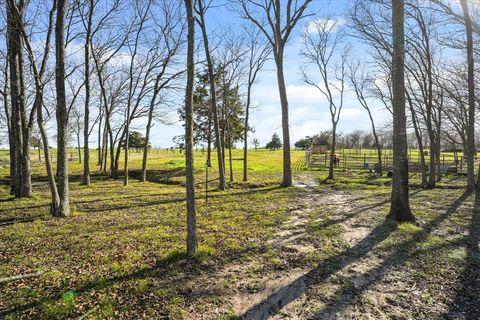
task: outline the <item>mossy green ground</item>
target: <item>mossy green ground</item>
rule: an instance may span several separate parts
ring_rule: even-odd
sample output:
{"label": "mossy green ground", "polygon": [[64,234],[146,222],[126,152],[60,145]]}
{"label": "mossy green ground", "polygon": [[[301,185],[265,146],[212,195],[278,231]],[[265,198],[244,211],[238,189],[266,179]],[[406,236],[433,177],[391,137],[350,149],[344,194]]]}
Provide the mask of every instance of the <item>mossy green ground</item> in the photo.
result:
{"label": "mossy green ground", "polygon": [[[196,151],[196,169],[199,248],[195,261],[185,259],[185,220],[184,155],[178,152],[151,150],[148,183],[137,182],[142,154],[131,152],[131,184],[124,188],[122,179],[114,180],[97,172],[96,159],[92,159],[92,186],[80,185],[82,165],[70,161],[72,216],[63,220],[49,217],[49,199],[43,165],[34,164],[34,198],[12,200],[7,184],[0,188],[0,277],[42,271],[42,276],[0,285],[0,319],[66,319],[78,317],[95,308],[88,319],[233,318],[240,315],[232,298],[240,293],[248,296],[265,290],[268,277],[286,275],[299,268],[311,274],[312,281],[303,294],[311,302],[310,315],[321,317],[327,314],[330,303],[344,301],[347,295],[365,312],[377,317],[378,302],[363,298],[363,288],[357,289],[348,277],[335,275],[335,290],[325,282],[326,277],[345,267],[345,262],[373,254],[383,261],[382,270],[387,274],[397,274],[402,285],[397,292],[389,293],[383,311],[385,317],[395,316],[396,308],[402,308],[406,317],[431,319],[453,314],[476,315],[479,303],[475,307],[480,259],[478,251],[478,212],[473,209],[480,198],[478,194],[464,192],[464,180],[448,176],[434,190],[412,189],[411,203],[418,222],[410,224],[385,223],[391,180],[385,177],[380,178],[361,171],[351,172],[339,170],[335,181],[324,181],[325,171],[303,171],[304,152],[292,152],[296,179],[316,181],[315,188],[278,188],[281,176],[281,151],[250,151],[249,183],[242,183],[242,152],[234,150],[234,182],[224,193],[216,190],[215,160],[209,176],[209,200],[205,203],[205,153]],[[290,227],[284,223],[300,213],[306,211],[305,226],[296,242],[307,244],[314,249],[305,252],[288,246],[270,244],[276,241],[279,231]],[[367,223],[368,234],[353,249],[343,235],[354,230],[348,221]],[[349,202],[339,210],[311,195],[329,196],[336,193],[344,195]],[[324,290],[333,295],[325,308],[316,304]],[[373,272],[371,287],[384,281],[382,272]],[[1,181],[7,182],[8,168],[0,170]],[[413,295],[404,288],[413,285],[421,290]],[[413,185],[420,178],[413,175]]]}

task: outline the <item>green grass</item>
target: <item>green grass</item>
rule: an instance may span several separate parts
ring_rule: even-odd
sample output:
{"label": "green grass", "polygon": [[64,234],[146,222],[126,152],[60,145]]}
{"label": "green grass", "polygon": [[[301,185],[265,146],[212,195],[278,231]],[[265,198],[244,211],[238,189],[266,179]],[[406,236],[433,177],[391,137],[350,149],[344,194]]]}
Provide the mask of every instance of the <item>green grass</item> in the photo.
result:
{"label": "green grass", "polygon": [[[93,182],[90,188],[79,183],[83,165],[70,161],[72,216],[66,219],[54,219],[49,216],[48,188],[44,180],[38,180],[44,173],[43,165],[33,164],[34,199],[12,199],[6,186],[0,188],[0,220],[7,225],[0,226],[0,247],[10,249],[0,256],[0,276],[20,274],[30,271],[44,270],[45,274],[34,280],[35,294],[23,294],[17,305],[34,302],[32,312],[40,318],[63,318],[81,314],[84,309],[108,298],[110,303],[102,303],[98,316],[115,312],[132,315],[137,311],[131,303],[120,303],[114,298],[128,286],[128,278],[142,277],[146,282],[135,283],[136,296],[162,288],[170,288],[169,298],[160,303],[158,310],[151,309],[152,314],[182,318],[184,303],[176,297],[181,297],[176,281],[185,281],[177,271],[183,269],[178,265],[188,265],[187,269],[196,268],[185,257],[185,243],[186,233],[185,220],[184,155],[177,151],[151,151],[149,163],[149,182],[141,183],[134,178],[141,166],[141,154],[132,152],[130,156],[131,179],[129,187],[124,187],[121,180],[113,180],[96,172],[95,159],[92,159]],[[249,183],[233,183],[225,193],[216,190],[215,160],[210,170],[208,207],[205,202],[205,167],[198,165],[196,170],[199,247],[195,259],[198,265],[222,264],[237,259],[255,250],[259,243],[268,239],[287,214],[288,203],[293,190],[279,188],[280,152],[260,150],[250,152]],[[13,282],[5,291],[0,291],[0,310],[12,307],[14,302],[11,297],[18,289]],[[234,150],[234,172],[236,181],[241,181],[242,165],[240,150]],[[196,164],[204,164],[206,154],[196,151],[195,158]],[[165,271],[169,277],[148,280]],[[65,292],[74,293],[74,298],[65,300]],[[303,152],[293,152],[294,159],[302,157]],[[3,179],[9,173],[2,169]],[[12,314],[21,316],[22,312]]]}
{"label": "green grass", "polygon": [[[343,221],[327,204],[320,205],[310,200],[308,192],[300,188],[279,188],[282,166],[281,151],[251,150],[249,154],[249,182],[242,182],[242,150],[233,150],[234,181],[224,193],[217,190],[216,156],[212,155],[213,167],[209,169],[209,196],[207,205],[205,198],[206,153],[195,151],[195,168],[198,235],[198,252],[193,260],[187,259],[185,252],[186,227],[184,154],[178,151],[152,150],[150,154],[148,182],[142,183],[137,180],[141,164],[141,153],[132,152],[130,156],[130,185],[124,188],[122,179],[114,180],[98,172],[95,156],[92,152],[92,185],[88,187],[80,184],[83,165],[75,161],[69,161],[72,216],[66,219],[54,219],[49,216],[49,196],[43,164],[33,163],[34,198],[13,200],[6,185],[0,186],[0,249],[0,277],[36,271],[44,271],[41,277],[8,284],[0,288],[0,317],[15,319],[60,319],[75,318],[98,306],[91,319],[130,318],[157,318],[188,319],[196,317],[226,319],[235,319],[240,317],[228,302],[233,292],[254,293],[265,288],[265,278],[279,272],[285,274],[296,268],[316,268],[327,260],[331,263],[325,270],[336,269],[341,261],[336,259],[350,247],[343,238],[349,218],[372,228],[383,225],[388,212],[391,178],[373,176],[363,171],[346,171],[338,168],[335,180],[326,180],[326,171],[300,172],[298,176],[305,175],[320,183],[316,191],[322,194],[341,192],[350,196]],[[464,181],[448,176],[433,190],[418,189],[419,175],[412,174],[411,206],[418,220],[413,224],[387,224],[374,236],[383,239],[371,247],[376,255],[385,258],[397,267],[408,268],[412,277],[401,281],[414,281],[417,286],[428,288],[420,297],[424,305],[441,300],[454,291],[443,292],[442,282],[460,284],[458,275],[469,266],[479,266],[479,255],[464,251],[465,235],[470,227],[475,194],[464,194]],[[308,209],[305,231],[297,241],[313,247],[312,251],[301,253],[268,243],[295,211]],[[303,170],[304,151],[292,151],[292,159],[296,170]],[[406,304],[407,316],[414,318],[427,314],[428,308],[419,307],[411,312]],[[337,283],[346,290],[352,290],[352,282],[339,277]],[[0,181],[6,181],[9,168],[0,168]],[[311,291],[326,289],[319,285]],[[6,152],[0,150],[0,157],[6,157]]]}

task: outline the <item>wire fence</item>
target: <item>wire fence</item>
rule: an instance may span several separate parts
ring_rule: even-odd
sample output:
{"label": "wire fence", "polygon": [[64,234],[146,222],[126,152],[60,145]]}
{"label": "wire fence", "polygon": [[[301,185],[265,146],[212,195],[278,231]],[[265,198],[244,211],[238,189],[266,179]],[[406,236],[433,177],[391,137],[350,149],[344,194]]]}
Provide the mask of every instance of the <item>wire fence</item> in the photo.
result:
{"label": "wire fence", "polygon": [[[340,168],[349,169],[373,169],[378,162],[378,154],[376,149],[340,149],[335,152],[337,160],[335,166]],[[466,160],[462,154],[450,152],[441,152],[439,162],[436,164],[446,168],[451,168],[455,167],[455,171],[461,172],[466,170]],[[316,154],[306,151],[305,159],[309,168],[328,168],[330,164],[330,153]],[[421,166],[421,153],[417,150],[408,150],[408,159],[409,167],[415,170],[420,170]],[[382,167],[387,170],[392,167],[393,158],[393,154],[391,150],[382,150]],[[427,151],[424,155],[426,167],[428,167],[430,156]]]}

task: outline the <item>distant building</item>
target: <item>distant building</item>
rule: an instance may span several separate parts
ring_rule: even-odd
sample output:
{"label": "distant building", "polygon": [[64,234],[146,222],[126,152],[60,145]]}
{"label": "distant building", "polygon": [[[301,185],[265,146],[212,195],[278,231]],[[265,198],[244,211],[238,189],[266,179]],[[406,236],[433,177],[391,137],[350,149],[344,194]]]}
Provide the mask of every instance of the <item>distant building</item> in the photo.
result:
{"label": "distant building", "polygon": [[313,154],[323,154],[327,153],[328,149],[328,146],[325,144],[312,144],[310,148],[310,152]]}

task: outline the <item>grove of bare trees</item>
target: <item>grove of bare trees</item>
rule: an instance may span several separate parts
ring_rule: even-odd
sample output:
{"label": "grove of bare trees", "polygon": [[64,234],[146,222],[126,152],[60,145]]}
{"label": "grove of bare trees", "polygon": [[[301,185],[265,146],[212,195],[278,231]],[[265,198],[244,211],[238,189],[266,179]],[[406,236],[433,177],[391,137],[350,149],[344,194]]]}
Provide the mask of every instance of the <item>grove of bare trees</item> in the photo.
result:
{"label": "grove of bare trees", "polygon": [[[11,195],[17,198],[33,196],[31,148],[36,146],[51,196],[51,213],[56,217],[70,216],[69,175],[69,148],[73,145],[77,159],[82,165],[81,184],[94,185],[94,174],[121,179],[126,187],[132,177],[130,136],[139,132],[145,136],[139,181],[148,182],[150,151],[158,127],[180,121],[185,131],[174,140],[185,154],[187,209],[187,254],[194,257],[197,246],[195,188],[196,168],[215,167],[215,183],[222,192],[240,178],[235,176],[233,150],[242,148],[242,181],[247,187],[249,178],[249,142],[257,148],[261,142],[250,134],[255,130],[251,116],[261,103],[256,84],[266,78],[267,71],[274,71],[281,130],[282,162],[281,187],[294,185],[291,150],[291,114],[297,106],[289,106],[289,84],[298,82],[320,94],[322,98],[312,102],[325,113],[330,128],[320,128],[298,143],[298,148],[308,149],[316,138],[329,146],[328,179],[335,179],[334,156],[338,148],[373,148],[376,153],[376,174],[392,173],[392,187],[390,217],[399,221],[414,221],[409,204],[409,171],[416,170],[421,176],[421,187],[435,188],[446,169],[441,157],[442,150],[462,151],[468,189],[480,186],[480,173],[475,180],[476,147],[478,114],[475,110],[480,100],[477,66],[480,29],[480,9],[478,4],[465,0],[458,2],[435,0],[353,0],[338,14],[326,14],[310,0],[238,0],[229,2],[201,0],[170,1],[36,0],[5,0],[0,2],[3,14],[0,23],[3,44],[0,48],[1,100],[0,130],[8,145]],[[357,105],[368,118],[368,132],[354,128],[342,136],[340,129],[347,104]],[[215,29],[214,10],[226,10],[237,18],[238,27]],[[418,149],[419,163],[409,167],[408,147]],[[195,149],[206,149],[206,164],[194,163]],[[285,59],[287,50],[296,51],[295,75],[287,67],[293,62]],[[383,151],[393,148],[393,166],[384,167]],[[379,119],[379,110],[385,111],[386,119]],[[32,137],[39,142],[32,146]]]}

